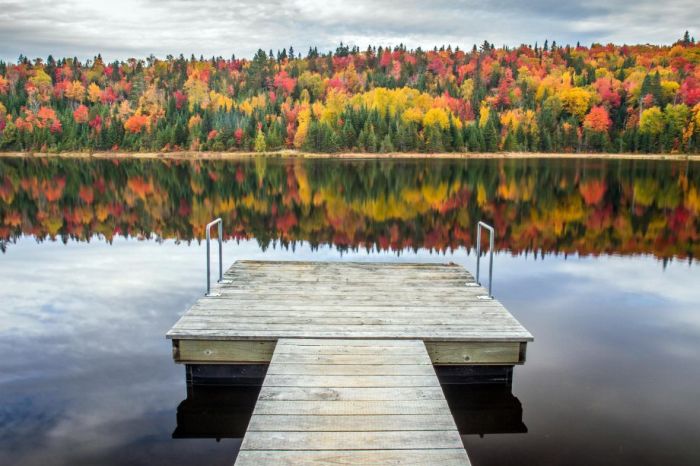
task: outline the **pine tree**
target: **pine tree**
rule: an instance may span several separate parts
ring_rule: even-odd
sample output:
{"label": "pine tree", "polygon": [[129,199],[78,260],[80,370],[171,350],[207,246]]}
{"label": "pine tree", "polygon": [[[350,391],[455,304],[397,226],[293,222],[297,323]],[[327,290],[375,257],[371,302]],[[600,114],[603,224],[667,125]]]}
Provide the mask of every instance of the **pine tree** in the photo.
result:
{"label": "pine tree", "polygon": [[367,134],[367,142],[366,151],[373,153],[377,151],[378,141],[375,130],[373,125],[369,125],[369,130]]}
{"label": "pine tree", "polygon": [[382,141],[380,147],[379,151],[383,153],[390,153],[395,151],[394,146],[391,140],[391,138],[389,134],[387,134]]}
{"label": "pine tree", "polygon": [[483,150],[487,152],[496,152],[498,149],[498,135],[495,126],[491,118],[484,127],[483,136],[484,143],[483,146]]}
{"label": "pine tree", "polygon": [[352,150],[355,146],[357,137],[351,119],[346,117],[344,120],[342,131],[342,147]]}
{"label": "pine tree", "polygon": [[444,146],[442,138],[442,134],[440,128],[434,125],[430,125],[424,129],[425,139],[425,148],[427,152],[432,153],[438,153],[444,151]]}

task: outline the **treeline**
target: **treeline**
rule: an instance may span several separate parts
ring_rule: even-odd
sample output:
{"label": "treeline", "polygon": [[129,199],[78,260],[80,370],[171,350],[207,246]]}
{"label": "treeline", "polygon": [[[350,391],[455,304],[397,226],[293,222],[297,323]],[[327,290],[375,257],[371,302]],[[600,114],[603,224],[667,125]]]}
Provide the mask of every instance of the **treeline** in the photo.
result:
{"label": "treeline", "polygon": [[468,51],[447,47],[431,50],[371,47],[364,51],[341,44],[335,51],[323,54],[311,48],[304,58],[290,47],[274,53],[260,50],[252,59],[175,57],[107,63],[99,56],[81,63],[77,58],[19,59],[17,63],[0,63],[0,151],[73,151],[92,150],[159,151],[195,150],[264,152],[287,148],[309,151],[407,152],[482,151],[600,152],[668,152],[697,153],[700,149],[700,46],[687,34],[673,46],[560,45],[549,43],[498,48],[487,42]]}

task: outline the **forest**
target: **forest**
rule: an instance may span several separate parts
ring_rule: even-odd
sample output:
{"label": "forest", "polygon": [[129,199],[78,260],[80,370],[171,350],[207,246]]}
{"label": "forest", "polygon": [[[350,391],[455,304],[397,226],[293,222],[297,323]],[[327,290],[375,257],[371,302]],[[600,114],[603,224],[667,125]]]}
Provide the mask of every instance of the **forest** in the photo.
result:
{"label": "forest", "polygon": [[268,152],[291,148],[298,151],[383,153],[398,152],[485,152],[512,151],[574,153],[586,152],[637,153],[696,153],[700,152],[700,47],[687,33],[673,45],[560,45],[555,42],[498,48],[486,41],[470,50],[448,47],[409,50],[403,44],[392,48],[369,47],[365,50],[340,44],[335,51],[323,53],[312,47],[304,56],[290,47],[275,52],[259,50],[252,59],[184,56],[107,62],[99,55],[83,62],[75,58],[18,59],[16,63],[0,62],[0,150],[42,152],[91,151],[242,151]]}

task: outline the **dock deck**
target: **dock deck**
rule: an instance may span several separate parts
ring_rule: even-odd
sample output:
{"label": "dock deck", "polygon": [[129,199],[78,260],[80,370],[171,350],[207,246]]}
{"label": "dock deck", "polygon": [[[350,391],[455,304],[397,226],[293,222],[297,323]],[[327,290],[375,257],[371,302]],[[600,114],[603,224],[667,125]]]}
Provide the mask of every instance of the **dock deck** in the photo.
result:
{"label": "dock deck", "polygon": [[244,440],[237,464],[469,464],[433,366],[511,366],[524,363],[527,344],[533,337],[497,300],[488,297],[486,292],[463,267],[453,264],[237,261],[224,275],[224,281],[213,288],[211,295],[200,298],[169,331],[175,361],[194,366],[207,365],[270,364]]}

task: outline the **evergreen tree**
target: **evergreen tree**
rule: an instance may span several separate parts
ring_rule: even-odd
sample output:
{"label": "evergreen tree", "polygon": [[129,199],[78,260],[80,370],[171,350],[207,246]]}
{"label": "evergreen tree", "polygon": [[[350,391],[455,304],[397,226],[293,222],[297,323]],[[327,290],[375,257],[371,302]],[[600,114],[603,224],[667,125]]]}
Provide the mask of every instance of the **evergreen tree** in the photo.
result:
{"label": "evergreen tree", "polygon": [[379,151],[383,153],[390,153],[395,151],[395,149],[390,136],[391,135],[387,134],[382,141],[380,147]]}

